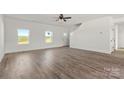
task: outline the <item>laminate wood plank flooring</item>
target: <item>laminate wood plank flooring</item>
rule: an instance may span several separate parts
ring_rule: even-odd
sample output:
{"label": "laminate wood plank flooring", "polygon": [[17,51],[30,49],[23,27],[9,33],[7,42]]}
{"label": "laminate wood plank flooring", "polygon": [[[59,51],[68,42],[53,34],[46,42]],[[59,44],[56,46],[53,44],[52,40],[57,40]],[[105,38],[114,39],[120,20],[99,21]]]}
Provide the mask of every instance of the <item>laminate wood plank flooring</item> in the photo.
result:
{"label": "laminate wood plank flooring", "polygon": [[119,58],[123,58],[124,60],[124,49],[119,49],[115,51],[111,54],[114,56]]}
{"label": "laminate wood plank flooring", "polygon": [[66,47],[61,47],[63,48],[44,49],[31,51],[6,54],[3,60],[0,64],[0,78],[3,79],[117,79],[124,78],[124,60],[113,56],[108,54],[94,52],[83,50],[70,48]]}

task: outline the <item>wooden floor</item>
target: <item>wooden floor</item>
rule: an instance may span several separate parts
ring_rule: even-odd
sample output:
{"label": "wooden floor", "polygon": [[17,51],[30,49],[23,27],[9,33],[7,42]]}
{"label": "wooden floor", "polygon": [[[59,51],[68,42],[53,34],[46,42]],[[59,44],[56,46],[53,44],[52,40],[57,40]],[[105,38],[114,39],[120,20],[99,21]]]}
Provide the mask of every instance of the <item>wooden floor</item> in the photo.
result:
{"label": "wooden floor", "polygon": [[111,54],[114,56],[119,58],[123,58],[124,60],[124,49],[119,49],[115,51]]}
{"label": "wooden floor", "polygon": [[5,79],[96,79],[115,78],[124,78],[124,60],[122,59],[117,58],[107,54],[105,54],[93,52],[83,50],[73,49],[66,47],[64,47],[62,48],[46,49],[42,50],[38,50],[26,52],[15,53],[11,54],[7,54],[2,62],[1,64],[0,62],[0,78]]}

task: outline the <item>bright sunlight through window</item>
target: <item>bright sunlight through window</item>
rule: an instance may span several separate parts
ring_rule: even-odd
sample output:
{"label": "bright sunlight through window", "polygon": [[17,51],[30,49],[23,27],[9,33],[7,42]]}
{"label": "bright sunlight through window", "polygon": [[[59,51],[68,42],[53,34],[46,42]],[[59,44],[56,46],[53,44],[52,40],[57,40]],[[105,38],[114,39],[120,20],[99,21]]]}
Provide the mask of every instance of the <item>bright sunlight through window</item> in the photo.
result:
{"label": "bright sunlight through window", "polygon": [[45,42],[48,43],[52,43],[53,41],[53,32],[49,31],[46,31],[45,34]]}
{"label": "bright sunlight through window", "polygon": [[29,44],[29,30],[27,29],[19,29],[17,30],[18,36],[18,44]]}

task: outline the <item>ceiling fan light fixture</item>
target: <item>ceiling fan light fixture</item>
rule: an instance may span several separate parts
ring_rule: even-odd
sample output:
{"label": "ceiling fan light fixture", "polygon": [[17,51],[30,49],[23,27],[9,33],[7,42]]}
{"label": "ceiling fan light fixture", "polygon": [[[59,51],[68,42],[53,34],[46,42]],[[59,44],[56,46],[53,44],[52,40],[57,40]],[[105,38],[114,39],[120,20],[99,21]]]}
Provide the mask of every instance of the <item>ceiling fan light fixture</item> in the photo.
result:
{"label": "ceiling fan light fixture", "polygon": [[61,21],[66,22],[68,22],[66,21],[72,18],[70,17],[64,17],[64,15],[62,14],[61,13],[56,21],[62,20],[60,21],[63,22]]}

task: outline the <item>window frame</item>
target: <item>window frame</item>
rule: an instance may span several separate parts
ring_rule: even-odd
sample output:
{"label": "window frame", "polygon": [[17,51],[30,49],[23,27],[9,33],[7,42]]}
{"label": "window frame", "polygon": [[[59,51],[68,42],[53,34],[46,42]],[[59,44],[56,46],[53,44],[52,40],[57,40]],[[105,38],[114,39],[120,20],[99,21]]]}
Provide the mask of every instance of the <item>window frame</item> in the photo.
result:
{"label": "window frame", "polygon": [[[45,31],[45,42],[46,44],[50,44],[53,43],[53,32],[51,31]],[[47,41],[48,38],[52,39],[50,40],[52,41]],[[47,37],[48,33],[52,34],[49,36],[48,35]]]}
{"label": "window frame", "polygon": [[[30,42],[30,30],[28,29],[23,28],[19,28],[18,30],[17,28],[17,44],[20,45],[28,45]],[[20,42],[19,38],[21,35],[19,35],[19,31],[21,33],[20,31],[22,30],[23,32],[24,30],[28,32],[27,33],[25,32],[27,35],[26,39],[27,37],[27,41],[23,42]],[[23,36],[24,35],[22,35],[22,36]]]}

